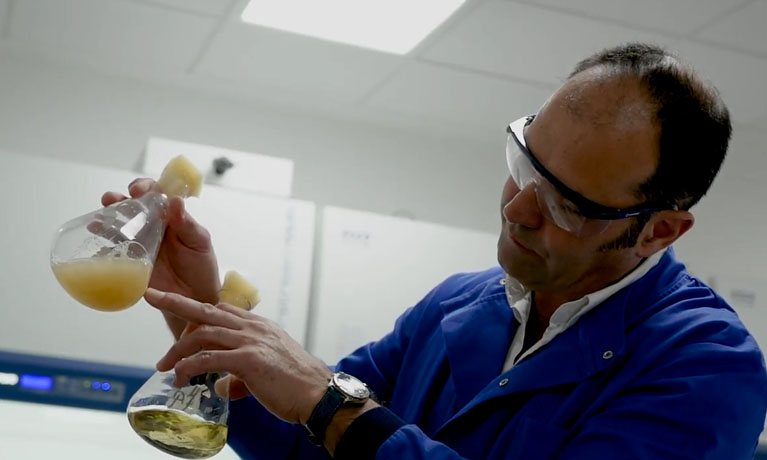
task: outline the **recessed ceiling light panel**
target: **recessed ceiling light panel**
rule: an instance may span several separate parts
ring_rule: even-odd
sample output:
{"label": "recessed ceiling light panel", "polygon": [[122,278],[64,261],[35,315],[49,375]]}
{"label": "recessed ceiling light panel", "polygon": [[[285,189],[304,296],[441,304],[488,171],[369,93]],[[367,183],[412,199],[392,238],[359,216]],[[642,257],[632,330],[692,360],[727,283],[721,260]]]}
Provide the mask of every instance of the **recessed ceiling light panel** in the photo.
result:
{"label": "recessed ceiling light panel", "polygon": [[251,0],[242,14],[242,21],[249,23],[337,42],[344,43],[396,54],[406,54],[449,17],[465,0]]}

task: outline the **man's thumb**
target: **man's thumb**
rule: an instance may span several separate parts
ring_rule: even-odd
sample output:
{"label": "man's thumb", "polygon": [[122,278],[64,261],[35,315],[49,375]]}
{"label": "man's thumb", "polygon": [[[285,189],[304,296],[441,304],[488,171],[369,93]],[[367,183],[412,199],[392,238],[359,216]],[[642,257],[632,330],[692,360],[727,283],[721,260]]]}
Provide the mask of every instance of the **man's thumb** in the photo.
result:
{"label": "man's thumb", "polygon": [[215,386],[216,393],[224,397],[228,396],[230,400],[238,400],[251,394],[243,381],[232,375],[228,375],[216,381]]}
{"label": "man's thumb", "polygon": [[211,246],[210,233],[203,227],[190,215],[186,211],[183,199],[176,197],[171,197],[168,204],[169,221],[168,219],[169,229],[178,239],[183,245],[191,249],[201,251],[208,251]]}

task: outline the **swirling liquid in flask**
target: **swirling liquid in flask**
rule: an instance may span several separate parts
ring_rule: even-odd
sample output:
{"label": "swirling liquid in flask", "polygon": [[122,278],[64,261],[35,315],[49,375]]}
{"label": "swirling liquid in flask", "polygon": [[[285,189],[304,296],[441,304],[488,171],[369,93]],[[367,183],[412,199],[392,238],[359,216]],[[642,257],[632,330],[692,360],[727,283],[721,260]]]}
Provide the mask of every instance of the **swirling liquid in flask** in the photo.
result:
{"label": "swirling liquid in flask", "polygon": [[64,289],[77,301],[91,308],[102,311],[117,311],[125,309],[135,304],[142,296],[146,290],[152,271],[152,264],[145,260],[126,258],[92,258],[52,264],[52,269],[56,278]]}
{"label": "swirling liquid in flask", "polygon": [[177,457],[193,459],[206,458],[218,453],[226,444],[228,432],[226,421],[228,413],[228,394],[220,395],[215,391],[215,383],[222,375],[214,373],[198,375],[192,378],[187,386],[177,388],[172,385],[175,376],[173,371],[155,373],[131,399],[127,412],[129,423],[139,436],[154,447]]}
{"label": "swirling liquid in flask", "polygon": [[194,459],[207,458],[219,452],[226,444],[228,429],[226,424],[207,421],[200,416],[189,414],[183,411],[175,409],[170,409],[165,406],[147,406],[128,411],[129,422],[139,436],[153,446],[167,453],[181,458]]}

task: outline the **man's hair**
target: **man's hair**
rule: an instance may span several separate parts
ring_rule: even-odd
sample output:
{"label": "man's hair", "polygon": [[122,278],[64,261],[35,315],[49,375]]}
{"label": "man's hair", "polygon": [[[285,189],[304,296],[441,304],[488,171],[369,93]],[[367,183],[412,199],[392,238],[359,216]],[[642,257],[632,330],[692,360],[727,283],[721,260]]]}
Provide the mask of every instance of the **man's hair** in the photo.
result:
{"label": "man's hair", "polygon": [[646,202],[669,208],[674,206],[686,210],[696,204],[709,189],[723,162],[731,135],[731,124],[728,110],[714,87],[696,74],[692,68],[661,47],[642,43],[629,43],[601,51],[579,62],[575,67],[569,78],[586,70],[601,66],[622,76],[636,77],[647,94],[660,136],[657,167],[649,179],[639,186],[638,192]]}
{"label": "man's hair", "polygon": [[[618,76],[635,77],[648,97],[656,126],[659,130],[658,162],[654,172],[637,190],[638,194],[645,202],[661,208],[676,208],[686,210],[696,204],[708,191],[724,160],[732,131],[729,113],[716,88],[696,74],[693,68],[662,47],[642,43],[629,43],[603,50],[579,62],[568,78],[593,68],[604,67]],[[640,215],[634,219],[630,228],[616,239],[601,246],[601,250],[619,249],[634,246],[645,224],[649,221],[650,215]]]}

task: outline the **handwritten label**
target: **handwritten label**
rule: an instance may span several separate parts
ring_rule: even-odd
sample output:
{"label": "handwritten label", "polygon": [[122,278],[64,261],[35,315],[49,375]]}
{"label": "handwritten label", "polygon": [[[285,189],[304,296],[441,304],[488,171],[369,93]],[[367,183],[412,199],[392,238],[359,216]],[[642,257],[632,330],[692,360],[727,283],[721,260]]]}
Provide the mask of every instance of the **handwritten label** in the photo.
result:
{"label": "handwritten label", "polygon": [[188,412],[188,408],[198,409],[200,406],[201,398],[210,396],[210,392],[207,387],[200,385],[196,385],[198,386],[186,387],[174,390],[169,396],[167,407],[172,409],[176,409]]}

